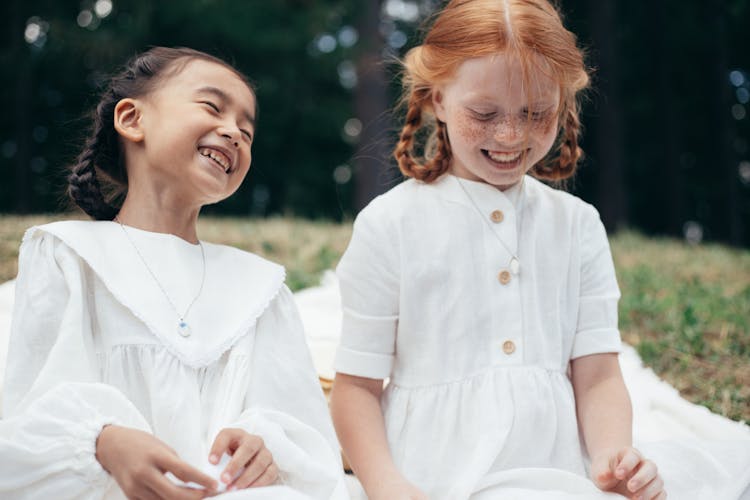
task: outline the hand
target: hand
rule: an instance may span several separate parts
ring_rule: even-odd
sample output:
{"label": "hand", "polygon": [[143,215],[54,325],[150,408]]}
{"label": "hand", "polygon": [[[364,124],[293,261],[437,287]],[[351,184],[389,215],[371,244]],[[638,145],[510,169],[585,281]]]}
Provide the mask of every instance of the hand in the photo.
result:
{"label": "hand", "polygon": [[404,477],[378,484],[378,489],[371,494],[368,491],[368,497],[372,500],[428,500],[428,496],[422,491],[410,483]]}
{"label": "hand", "polygon": [[232,456],[221,475],[221,481],[227,485],[227,490],[243,489],[253,487],[267,486],[272,484],[279,478],[279,471],[273,460],[272,455],[259,436],[249,434],[242,429],[228,428],[219,432],[211,448],[209,460],[212,464],[217,464],[220,458],[225,452]]}
{"label": "hand", "polygon": [[653,462],[642,457],[640,453],[633,447],[627,446],[620,449],[608,450],[599,454],[591,462],[591,473],[592,479],[596,486],[602,490],[615,492],[628,498],[642,500],[662,500],[666,498],[663,480],[659,475],[656,466]]}
{"label": "hand", "polygon": [[[139,430],[113,425],[103,427],[96,441],[96,457],[104,469],[110,473],[128,498],[149,500],[154,499],[168,499],[187,500],[200,499],[214,493],[217,485],[213,479],[180,459],[174,451],[161,441],[152,435]],[[185,482],[192,482],[202,485],[206,490],[183,487],[175,484],[164,475],[168,472]]]}

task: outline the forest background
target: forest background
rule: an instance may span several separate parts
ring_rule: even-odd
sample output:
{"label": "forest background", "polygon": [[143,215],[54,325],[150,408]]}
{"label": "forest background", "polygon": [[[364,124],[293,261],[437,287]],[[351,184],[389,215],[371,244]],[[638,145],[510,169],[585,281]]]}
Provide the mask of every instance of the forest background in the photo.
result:
{"label": "forest background", "polygon": [[[255,215],[284,214],[316,219],[349,220],[374,196],[401,180],[390,155],[402,114],[392,112],[399,95],[397,58],[419,42],[426,19],[442,2],[431,0],[8,0],[0,4],[0,18],[6,27],[0,34],[0,213],[31,214],[63,211],[65,166],[72,162],[87,130],[86,111],[93,106],[106,74],[116,70],[128,57],[153,45],[187,46],[211,52],[230,60],[257,83],[260,114],[252,171],[237,196],[206,211],[212,214]],[[750,0],[657,1],[565,0],[558,2],[567,26],[577,34],[593,73],[593,86],[583,102],[583,148],[587,155],[580,172],[568,189],[597,206],[609,231],[632,227],[645,234],[678,236],[694,243],[706,240],[750,247],[750,117],[746,116],[750,98]]]}

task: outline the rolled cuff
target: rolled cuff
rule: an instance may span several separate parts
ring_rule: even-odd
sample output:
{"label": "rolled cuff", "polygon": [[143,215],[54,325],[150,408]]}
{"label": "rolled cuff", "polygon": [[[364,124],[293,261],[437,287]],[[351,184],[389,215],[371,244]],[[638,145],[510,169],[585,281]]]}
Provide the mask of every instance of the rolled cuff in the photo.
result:
{"label": "rolled cuff", "polygon": [[396,332],[398,320],[398,316],[366,316],[344,308],[343,313],[341,343],[337,351],[334,363],[335,371],[343,373],[370,378],[383,379],[390,375],[394,362]]}
{"label": "rolled cuff", "polygon": [[604,328],[600,329],[595,329],[578,332],[575,337],[572,352],[570,359],[574,359],[588,355],[603,353],[619,353],[622,349],[622,345],[619,332],[616,328]]}
{"label": "rolled cuff", "polygon": [[337,350],[334,364],[335,372],[375,379],[384,379],[390,376],[394,362],[394,354],[382,354],[357,351],[341,346]]}

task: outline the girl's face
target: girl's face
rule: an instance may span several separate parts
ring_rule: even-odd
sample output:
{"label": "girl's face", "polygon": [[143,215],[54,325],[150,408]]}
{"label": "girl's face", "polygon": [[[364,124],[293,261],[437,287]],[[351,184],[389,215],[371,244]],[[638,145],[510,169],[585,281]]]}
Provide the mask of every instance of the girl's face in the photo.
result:
{"label": "girl's face", "polygon": [[560,102],[560,89],[558,83],[538,70],[529,69],[528,82],[524,82],[521,63],[515,55],[498,54],[467,60],[459,67],[453,80],[434,89],[433,102],[436,117],[446,124],[452,152],[451,172],[460,177],[483,182],[505,189],[519,182],[527,171],[547,155],[555,140],[558,128],[558,110]]}
{"label": "girl's face", "polygon": [[[237,190],[247,173],[251,163],[251,147],[255,130],[255,97],[246,84],[234,72],[219,64],[199,59],[187,62],[184,68],[165,78],[155,89],[142,99],[143,150],[145,155],[146,173],[152,186],[163,186],[185,204],[204,204],[217,202],[226,198]],[[130,179],[130,190],[137,186],[137,180]]]}

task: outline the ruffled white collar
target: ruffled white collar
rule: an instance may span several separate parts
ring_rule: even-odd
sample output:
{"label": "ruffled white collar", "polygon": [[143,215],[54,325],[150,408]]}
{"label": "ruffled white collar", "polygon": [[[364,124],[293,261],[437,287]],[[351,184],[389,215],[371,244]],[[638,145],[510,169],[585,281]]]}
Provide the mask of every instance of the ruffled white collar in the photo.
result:
{"label": "ruffled white collar", "polygon": [[[177,313],[155,283],[153,278],[117,223],[100,221],[64,221],[31,228],[24,238],[32,238],[38,232],[50,233],[60,239],[84,260],[115,298],[145,324],[148,329],[174,355],[186,364],[195,367],[205,366],[214,362],[236,342],[253,328],[256,322],[283,286],[285,275],[284,267],[250,253],[231,247],[203,242],[206,261],[206,276],[203,291],[190,312],[191,336],[182,338],[177,332]],[[149,267],[160,275],[169,277],[165,282],[179,282],[179,276],[171,274],[185,271],[174,265],[175,259],[190,260],[197,247],[170,234],[153,233],[129,228],[128,233],[144,255],[149,255]]]}

